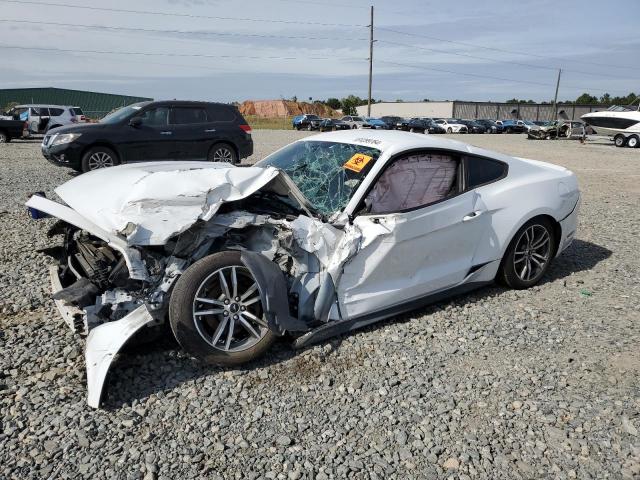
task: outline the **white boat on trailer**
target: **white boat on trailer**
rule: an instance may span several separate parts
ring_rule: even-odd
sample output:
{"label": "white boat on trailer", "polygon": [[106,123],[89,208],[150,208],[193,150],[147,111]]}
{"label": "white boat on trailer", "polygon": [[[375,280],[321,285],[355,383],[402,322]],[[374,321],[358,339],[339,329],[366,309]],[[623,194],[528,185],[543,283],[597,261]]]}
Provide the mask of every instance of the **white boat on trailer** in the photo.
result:
{"label": "white boat on trailer", "polygon": [[636,148],[640,147],[640,103],[637,107],[627,106],[613,106],[606,110],[597,112],[593,112],[586,114],[581,117],[584,122],[594,128],[598,135],[607,135],[613,137],[614,142],[617,147],[625,147]]}

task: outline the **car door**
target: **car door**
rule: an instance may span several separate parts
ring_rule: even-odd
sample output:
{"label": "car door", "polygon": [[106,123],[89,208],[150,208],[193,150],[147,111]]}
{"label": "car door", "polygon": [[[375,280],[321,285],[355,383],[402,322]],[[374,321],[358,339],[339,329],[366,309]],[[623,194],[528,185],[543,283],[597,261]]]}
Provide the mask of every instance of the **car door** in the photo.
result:
{"label": "car door", "polygon": [[344,267],[338,286],[338,298],[343,316],[352,318],[395,307],[455,286],[464,280],[472,267],[477,240],[489,226],[489,219],[482,201],[475,191],[463,191],[462,160],[448,152],[421,151],[399,157],[388,164],[364,198],[369,212],[355,216],[353,224],[362,234],[360,250]]}
{"label": "car door", "polygon": [[174,159],[177,155],[177,148],[172,129],[168,123],[170,107],[166,106],[156,106],[143,111],[134,118],[140,118],[141,123],[135,126],[127,125],[122,126],[121,140],[115,143],[121,144],[127,162],[136,162]]}
{"label": "car door", "polygon": [[214,124],[208,121],[206,109],[202,106],[172,106],[169,118],[169,123],[172,129],[176,148],[176,154],[175,159],[184,160],[206,160],[210,146],[215,142],[215,140],[220,133]]}

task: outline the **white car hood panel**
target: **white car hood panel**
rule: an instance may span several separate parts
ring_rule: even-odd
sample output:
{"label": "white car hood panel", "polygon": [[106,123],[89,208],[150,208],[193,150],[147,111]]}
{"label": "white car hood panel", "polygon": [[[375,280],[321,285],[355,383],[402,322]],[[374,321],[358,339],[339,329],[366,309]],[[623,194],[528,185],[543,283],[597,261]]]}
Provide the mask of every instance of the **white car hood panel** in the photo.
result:
{"label": "white car hood panel", "polygon": [[204,162],[154,162],[127,165],[94,171],[79,176],[58,187],[55,191],[64,202],[80,214],[106,231],[124,236],[130,245],[163,245],[171,237],[185,230],[198,220],[210,220],[222,203],[239,200],[253,194],[280,174],[276,168],[245,167],[239,168],[227,164]]}

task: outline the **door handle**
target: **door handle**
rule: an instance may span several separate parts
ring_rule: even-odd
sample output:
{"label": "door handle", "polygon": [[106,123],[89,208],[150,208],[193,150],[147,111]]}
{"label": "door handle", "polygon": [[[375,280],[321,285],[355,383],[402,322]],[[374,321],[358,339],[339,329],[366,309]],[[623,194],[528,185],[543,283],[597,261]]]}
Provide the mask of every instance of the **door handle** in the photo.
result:
{"label": "door handle", "polygon": [[471,213],[463,217],[463,222],[471,221],[472,220],[477,218],[482,215],[483,211],[478,210],[478,211],[471,212]]}
{"label": "door handle", "polygon": [[217,130],[215,129],[207,129],[203,131],[207,133],[215,132]]}
{"label": "door handle", "polygon": [[163,135],[172,135],[173,132],[171,131],[161,131],[160,134]]}

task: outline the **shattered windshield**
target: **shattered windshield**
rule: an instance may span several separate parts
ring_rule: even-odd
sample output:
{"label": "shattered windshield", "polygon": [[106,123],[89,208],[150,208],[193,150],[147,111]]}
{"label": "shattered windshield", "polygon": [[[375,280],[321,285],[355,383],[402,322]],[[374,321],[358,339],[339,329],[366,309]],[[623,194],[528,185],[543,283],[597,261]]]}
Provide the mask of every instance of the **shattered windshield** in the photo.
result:
{"label": "shattered windshield", "polygon": [[344,208],[359,185],[380,155],[380,150],[365,146],[343,143],[323,141],[303,141],[293,143],[269,156],[255,165],[262,167],[272,166],[282,170],[289,176],[309,202],[313,209],[322,214],[329,215]]}

